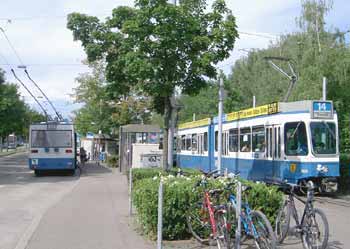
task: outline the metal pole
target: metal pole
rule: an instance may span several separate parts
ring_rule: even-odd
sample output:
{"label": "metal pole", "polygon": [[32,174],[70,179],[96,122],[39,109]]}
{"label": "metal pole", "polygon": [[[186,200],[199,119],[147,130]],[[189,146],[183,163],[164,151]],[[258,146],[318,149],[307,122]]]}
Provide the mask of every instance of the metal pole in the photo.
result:
{"label": "metal pole", "polygon": [[236,195],[237,199],[236,206],[236,211],[237,223],[236,236],[236,240],[235,249],[240,249],[241,224],[241,188],[241,182],[238,182],[237,184]]}
{"label": "metal pole", "polygon": [[132,197],[133,181],[132,168],[130,168],[129,173],[129,216],[133,215],[132,214]]}
{"label": "metal pole", "polygon": [[326,101],[327,97],[326,98],[327,94],[326,96],[327,90],[327,81],[326,77],[323,77],[323,83],[322,94],[323,98],[322,96],[323,101]]}
{"label": "metal pole", "polygon": [[222,158],[222,126],[223,108],[223,80],[222,76],[219,80],[219,95],[218,114],[218,165],[217,165],[219,173],[220,173],[222,164],[221,160]]}
{"label": "metal pole", "polygon": [[253,99],[253,108],[257,107],[256,106],[256,96],[254,94]]}
{"label": "metal pole", "polygon": [[158,218],[157,235],[157,249],[162,249],[162,220],[163,216],[162,212],[163,200],[163,183],[161,179],[160,181],[158,195]]}

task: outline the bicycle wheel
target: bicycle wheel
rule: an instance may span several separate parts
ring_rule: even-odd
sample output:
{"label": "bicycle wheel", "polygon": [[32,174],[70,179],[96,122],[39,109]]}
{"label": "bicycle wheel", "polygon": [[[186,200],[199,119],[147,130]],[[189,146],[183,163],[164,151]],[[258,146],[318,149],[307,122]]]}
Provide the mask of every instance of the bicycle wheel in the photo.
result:
{"label": "bicycle wheel", "polygon": [[197,203],[199,202],[192,205],[191,206],[187,212],[186,217],[187,224],[189,232],[191,233],[196,240],[202,244],[206,244],[207,245],[212,244],[212,231],[210,221],[209,213],[207,209],[203,205],[203,203]]}
{"label": "bicycle wheel", "polygon": [[283,242],[287,235],[288,234],[290,222],[291,210],[288,204],[288,201],[286,200],[281,207],[276,218],[275,225],[275,229],[276,239],[278,243],[283,243]]}
{"label": "bicycle wheel", "polygon": [[262,212],[258,211],[252,211],[251,216],[254,228],[256,233],[254,237],[257,248],[262,249],[275,249],[276,247],[276,238],[270,223],[266,217]]}
{"label": "bicycle wheel", "polygon": [[302,225],[303,232],[302,235],[302,239],[303,245],[305,249],[324,249],[327,247],[329,235],[329,229],[328,222],[326,216],[322,210],[315,208],[314,207],[313,212],[311,212],[306,216]]}
{"label": "bicycle wheel", "polygon": [[215,215],[216,224],[217,232],[216,239],[217,243],[217,247],[220,249],[229,249],[231,248],[230,233],[230,228],[227,222],[227,218],[226,217],[227,213],[224,211],[223,213],[223,210],[218,210]]}

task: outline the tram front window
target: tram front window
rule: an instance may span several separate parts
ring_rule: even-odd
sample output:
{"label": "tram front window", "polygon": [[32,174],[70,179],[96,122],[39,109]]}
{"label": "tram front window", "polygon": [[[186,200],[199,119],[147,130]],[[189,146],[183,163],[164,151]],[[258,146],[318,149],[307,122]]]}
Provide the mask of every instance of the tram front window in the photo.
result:
{"label": "tram front window", "polygon": [[286,155],[300,156],[309,154],[308,153],[308,147],[307,142],[306,127],[304,122],[294,122],[290,123],[286,123],[285,126],[285,151]]}
{"label": "tram front window", "polygon": [[335,124],[330,122],[313,122],[310,124],[312,139],[313,152],[316,154],[336,154],[336,135]]}

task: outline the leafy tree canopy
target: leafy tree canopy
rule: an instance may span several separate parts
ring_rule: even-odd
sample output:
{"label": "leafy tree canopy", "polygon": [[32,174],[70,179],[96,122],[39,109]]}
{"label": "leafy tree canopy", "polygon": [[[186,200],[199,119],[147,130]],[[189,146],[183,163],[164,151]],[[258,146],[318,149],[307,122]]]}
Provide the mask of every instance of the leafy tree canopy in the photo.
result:
{"label": "leafy tree canopy", "polygon": [[111,17],[104,22],[95,17],[77,13],[69,14],[67,27],[72,30],[74,39],[81,41],[90,62],[103,59],[106,61],[106,78],[108,82],[107,88],[114,98],[120,98],[134,89],[139,90],[144,94],[152,97],[155,109],[160,113],[164,113],[164,145],[163,161],[167,161],[167,134],[172,107],[170,101],[175,87],[179,87],[186,94],[195,94],[207,85],[207,79],[216,77],[215,65],[229,56],[229,53],[233,48],[237,34],[235,18],[227,7],[224,0],[215,0],[210,10],[207,10],[207,0],[183,0],[179,6],[172,5],[165,0],[135,0],[135,8],[125,7],[119,7],[114,9]]}

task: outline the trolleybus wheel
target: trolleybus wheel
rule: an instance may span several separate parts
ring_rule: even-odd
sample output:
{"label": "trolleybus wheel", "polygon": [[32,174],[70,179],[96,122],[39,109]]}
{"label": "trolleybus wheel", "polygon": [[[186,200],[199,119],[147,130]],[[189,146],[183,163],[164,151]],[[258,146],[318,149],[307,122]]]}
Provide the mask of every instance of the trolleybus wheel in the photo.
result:
{"label": "trolleybus wheel", "polygon": [[37,177],[42,175],[42,174],[41,170],[34,170],[35,177],[36,175]]}

